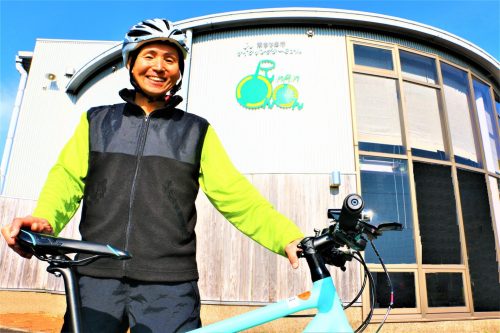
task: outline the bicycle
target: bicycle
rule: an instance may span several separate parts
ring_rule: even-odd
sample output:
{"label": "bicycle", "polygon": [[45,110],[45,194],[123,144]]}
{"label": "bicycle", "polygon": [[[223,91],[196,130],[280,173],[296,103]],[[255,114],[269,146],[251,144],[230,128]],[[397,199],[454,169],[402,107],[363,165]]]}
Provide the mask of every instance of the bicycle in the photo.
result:
{"label": "bicycle", "polygon": [[[373,312],[375,283],[360,252],[364,250],[369,241],[377,255],[386,274],[391,291],[391,300],[385,316],[380,325],[379,330],[385,322],[393,304],[394,295],[389,275],[383,262],[372,241],[388,230],[402,230],[402,224],[393,222],[376,226],[369,224],[370,216],[363,214],[364,202],[358,194],[350,194],[345,199],[341,209],[328,209],[328,215],[332,223],[322,230],[315,230],[315,235],[303,239],[300,243],[299,256],[305,258],[311,273],[313,285],[311,290],[298,295],[234,317],[223,320],[192,331],[190,333],[224,332],[236,332],[251,328],[304,310],[315,308],[319,310],[303,332],[354,332],[343,310],[355,303],[361,295],[368,279],[371,290],[371,310],[356,332],[364,330],[370,322]],[[81,332],[80,308],[78,291],[73,270],[74,266],[87,264],[103,257],[125,260],[132,257],[128,252],[114,248],[108,245],[65,239],[23,230],[18,237],[20,245],[40,259],[49,263],[48,272],[54,274],[63,276],[66,290],[67,303],[71,314],[73,332]],[[345,263],[353,259],[359,261],[365,269],[364,280],[361,289],[357,295],[347,306],[343,306],[338,296],[332,279],[326,265],[336,266],[345,271]],[[85,253],[94,256],[81,260],[72,260],[66,256],[70,253]]]}

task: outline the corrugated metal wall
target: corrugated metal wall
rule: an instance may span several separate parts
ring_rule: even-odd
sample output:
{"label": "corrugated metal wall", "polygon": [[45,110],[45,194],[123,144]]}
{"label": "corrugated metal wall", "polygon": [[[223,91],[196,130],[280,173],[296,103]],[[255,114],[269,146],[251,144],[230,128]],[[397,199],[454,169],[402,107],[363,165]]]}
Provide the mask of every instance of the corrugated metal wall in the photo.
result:
{"label": "corrugated metal wall", "polygon": [[[298,28],[267,28],[211,34],[195,38],[192,50],[191,75],[189,86],[188,111],[203,116],[211,122],[236,166],[244,173],[328,173],[334,170],[353,173],[354,165],[352,131],[345,38],[313,27],[313,37],[307,37],[308,27]],[[254,74],[275,78],[271,83],[272,89],[276,89],[281,84],[289,82],[295,86],[298,92],[298,103],[302,105],[301,109],[270,107],[248,109],[239,104],[236,96],[237,88],[243,79]],[[269,65],[260,61],[274,61],[274,68],[265,73],[262,68]],[[261,69],[257,70],[260,63]]]}
{"label": "corrugated metal wall", "polygon": [[[116,44],[115,42],[102,42],[51,40],[38,40],[35,46],[33,59],[22,104],[8,168],[4,192],[5,196],[32,199],[36,199],[46,177],[48,171],[55,161],[63,145],[69,138],[73,132],[83,110],[80,106],[73,103],[75,99],[65,93],[65,87],[70,78],[64,75],[69,68],[77,70],[99,54]],[[45,76],[50,73],[57,75],[51,85]],[[99,94],[110,101],[109,88]],[[100,103],[104,98],[97,99],[98,90],[93,103]]]}

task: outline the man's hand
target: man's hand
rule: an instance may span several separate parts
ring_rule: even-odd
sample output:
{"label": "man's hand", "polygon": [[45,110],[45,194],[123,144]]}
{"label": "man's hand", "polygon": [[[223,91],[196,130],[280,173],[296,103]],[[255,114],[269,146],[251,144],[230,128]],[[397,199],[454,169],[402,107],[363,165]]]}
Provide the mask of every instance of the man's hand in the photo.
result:
{"label": "man's hand", "polygon": [[1,231],[3,236],[7,242],[8,246],[21,256],[28,259],[32,256],[31,254],[23,251],[16,242],[16,238],[19,233],[21,228],[25,228],[29,229],[34,232],[43,233],[52,233],[53,229],[47,220],[31,216],[27,216],[22,218],[15,218],[11,224],[3,227]]}
{"label": "man's hand", "polygon": [[302,239],[297,239],[288,244],[285,248],[285,251],[290,262],[290,263],[295,270],[299,267],[299,259],[297,255],[297,252],[301,252],[302,251],[298,246],[298,245]]}

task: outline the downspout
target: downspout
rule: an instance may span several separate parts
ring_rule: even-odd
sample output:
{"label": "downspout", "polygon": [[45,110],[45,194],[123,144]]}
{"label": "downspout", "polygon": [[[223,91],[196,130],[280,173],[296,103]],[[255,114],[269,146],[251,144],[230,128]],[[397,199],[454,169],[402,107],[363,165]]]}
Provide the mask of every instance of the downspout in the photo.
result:
{"label": "downspout", "polygon": [[16,68],[21,75],[15,102],[12,113],[10,121],[8,133],[5,144],[2,160],[0,167],[0,194],[4,194],[6,175],[7,177],[7,171],[12,151],[13,143],[14,138],[16,130],[22,102],[27,81],[28,73],[24,68],[22,64],[22,58],[16,55]]}

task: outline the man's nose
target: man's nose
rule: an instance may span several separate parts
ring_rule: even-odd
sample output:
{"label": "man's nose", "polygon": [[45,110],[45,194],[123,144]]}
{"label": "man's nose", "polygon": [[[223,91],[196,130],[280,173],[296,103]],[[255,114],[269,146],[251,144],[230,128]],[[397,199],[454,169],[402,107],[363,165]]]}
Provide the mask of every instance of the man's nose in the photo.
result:
{"label": "man's nose", "polygon": [[164,70],[165,61],[164,60],[160,58],[156,58],[153,62],[153,66],[152,64],[153,69],[160,71]]}

